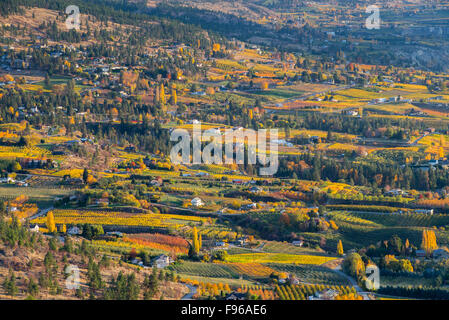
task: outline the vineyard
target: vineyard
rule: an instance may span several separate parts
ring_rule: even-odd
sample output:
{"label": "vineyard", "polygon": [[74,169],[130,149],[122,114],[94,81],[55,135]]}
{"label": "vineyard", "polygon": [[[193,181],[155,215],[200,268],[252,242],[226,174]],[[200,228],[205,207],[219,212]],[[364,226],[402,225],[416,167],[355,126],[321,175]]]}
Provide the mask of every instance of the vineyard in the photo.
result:
{"label": "vineyard", "polygon": [[152,254],[161,254],[167,252],[160,250],[152,249],[142,245],[118,240],[118,241],[95,240],[91,240],[91,245],[101,250],[102,251],[109,252],[122,255],[128,253],[133,249],[139,251],[143,251],[148,252]]}
{"label": "vineyard", "polygon": [[381,215],[365,213],[355,213],[352,215],[361,219],[368,219],[374,223],[385,226],[406,226],[427,227],[431,227],[435,226],[437,227],[449,225],[449,215],[439,214],[430,215],[414,213],[396,214],[385,214]]}
{"label": "vineyard", "polygon": [[[356,227],[342,226],[341,228],[343,239],[342,237],[343,245],[346,247],[356,248],[362,246],[367,246],[367,245],[388,239],[393,235],[397,235],[403,239],[409,239],[410,242],[416,246],[420,245],[422,238],[422,228],[418,227],[392,227],[374,228]],[[447,245],[449,242],[449,232],[441,230],[435,230],[436,237],[439,245]]]}
{"label": "vineyard", "polygon": [[202,236],[206,239],[222,239],[235,240],[237,236],[236,232],[231,231],[231,229],[224,228],[224,227],[219,228],[215,226],[209,226],[211,227],[201,228],[201,232]]}
{"label": "vineyard", "polygon": [[364,219],[360,217],[353,213],[346,212],[340,211],[331,211],[333,212],[328,212],[328,216],[330,216],[338,225],[340,222],[344,222],[356,225],[364,226],[369,227],[380,227],[380,225],[370,220]]}
{"label": "vineyard", "polygon": [[319,255],[318,251],[310,248],[300,247],[294,245],[289,243],[269,241],[264,245],[262,249],[264,252],[271,253],[275,253],[296,254],[296,255],[303,254],[309,254],[313,253],[315,255]]}
{"label": "vineyard", "polygon": [[310,264],[317,265],[322,264],[335,259],[335,257],[331,257],[312,255],[296,255],[292,254],[270,253],[250,253],[246,254],[229,255],[227,258],[227,262],[238,263],[248,263],[252,262],[267,263],[277,263],[306,264]]}
{"label": "vineyard", "polygon": [[232,278],[237,279],[239,276],[239,274],[227,264],[206,263],[185,261],[168,267],[178,273],[188,275],[201,275],[202,277],[221,278]]}
{"label": "vineyard", "polygon": [[339,292],[339,295],[349,295],[351,294],[355,296],[356,292],[355,288],[347,286],[337,286],[315,285],[286,285],[282,286],[276,286],[276,291],[281,301],[282,300],[307,300],[308,296],[313,296],[316,292],[323,291],[329,289],[335,290]]}
{"label": "vineyard", "polygon": [[22,194],[26,195],[31,201],[37,201],[35,202],[42,201],[51,202],[55,197],[60,196],[65,196],[70,194],[70,190],[51,188],[38,188],[30,187],[24,188],[6,185],[7,186],[0,186],[0,199],[6,200],[11,200]]}
{"label": "vineyard", "polygon": [[7,146],[0,146],[0,158],[3,158],[12,159],[24,157],[29,158],[43,158],[51,154],[51,152],[46,149],[37,147],[36,146],[30,147]]}
{"label": "vineyard", "polygon": [[182,263],[171,266],[170,268],[178,273],[189,275],[199,275],[203,277],[222,278],[231,278],[236,279],[242,276],[253,278],[264,278],[269,276],[276,271],[265,265],[258,263],[209,263],[191,262],[183,261]]}
{"label": "vineyard", "polygon": [[[133,226],[161,227],[163,228],[170,227],[179,228],[184,225],[190,223],[207,223],[208,219],[200,217],[179,215],[146,213],[140,214],[136,214],[121,212],[95,211],[67,210],[54,210],[55,224],[64,224],[68,225],[85,224],[110,225]],[[32,221],[32,223],[45,224],[46,220],[46,217],[40,217]]]}
{"label": "vineyard", "polygon": [[327,285],[347,285],[349,281],[345,278],[325,267],[310,265],[296,265],[290,264],[268,263],[267,266],[273,269],[278,272],[283,272],[295,274],[300,282],[309,283],[313,283]]}
{"label": "vineyard", "polygon": [[387,206],[365,205],[327,205],[326,207],[331,210],[347,210],[351,211],[372,212],[379,212],[390,213],[397,212],[400,210],[407,210],[407,209],[392,207]]}
{"label": "vineyard", "polygon": [[233,264],[229,264],[229,267],[234,270],[237,274],[250,276],[251,277],[267,277],[271,275],[275,270],[274,270],[269,267],[259,263],[231,263]]}
{"label": "vineyard", "polygon": [[183,238],[160,234],[130,234],[123,238],[123,241],[137,244],[145,247],[171,252],[178,254],[187,254],[189,245],[187,241]]}

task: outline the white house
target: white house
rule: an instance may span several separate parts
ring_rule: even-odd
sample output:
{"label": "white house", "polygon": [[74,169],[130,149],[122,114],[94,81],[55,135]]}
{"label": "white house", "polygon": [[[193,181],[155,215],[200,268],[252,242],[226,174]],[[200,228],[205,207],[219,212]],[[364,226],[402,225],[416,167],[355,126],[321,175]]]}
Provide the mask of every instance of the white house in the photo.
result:
{"label": "white house", "polygon": [[14,183],[15,181],[14,179],[10,177],[5,177],[7,178],[0,178],[0,183]]}
{"label": "white house", "polygon": [[302,247],[304,243],[302,240],[296,240],[292,242],[293,245]]}
{"label": "white house", "polygon": [[191,200],[191,202],[192,206],[199,207],[203,206],[204,204],[204,202],[198,197],[197,197]]}
{"label": "white house", "polygon": [[107,198],[99,198],[101,199],[97,199],[96,202],[97,205],[108,206],[109,204],[109,199]]}
{"label": "white house", "polygon": [[67,234],[72,235],[77,235],[81,234],[81,230],[78,227],[74,226],[72,227],[67,230]]}
{"label": "white house", "polygon": [[157,180],[151,180],[150,184],[153,186],[161,187],[159,186],[161,186],[161,182]]}
{"label": "white house", "polygon": [[404,193],[404,191],[400,189],[394,189],[387,191],[386,194],[396,196],[403,195]]}
{"label": "white house", "polygon": [[434,211],[434,209],[416,209],[415,212],[421,214],[426,214],[433,215]]}
{"label": "white house", "polygon": [[38,225],[37,224],[32,228],[30,228],[30,231],[33,232],[39,232],[39,230],[40,230]]}
{"label": "white house", "polygon": [[194,175],[201,177],[204,176],[209,176],[209,173],[205,172],[199,172]]}
{"label": "white house", "polygon": [[222,241],[217,241],[215,244],[216,247],[227,247],[228,245],[226,242]]}
{"label": "white house", "polygon": [[157,267],[155,268],[164,268],[168,266],[175,261],[170,257],[166,255],[161,255],[155,259],[153,265]]}

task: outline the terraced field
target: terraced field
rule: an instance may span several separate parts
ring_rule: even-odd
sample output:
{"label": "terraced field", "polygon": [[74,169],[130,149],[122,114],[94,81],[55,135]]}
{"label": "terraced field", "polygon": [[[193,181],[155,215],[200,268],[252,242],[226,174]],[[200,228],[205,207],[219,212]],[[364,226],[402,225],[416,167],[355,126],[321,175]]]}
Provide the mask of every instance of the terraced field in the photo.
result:
{"label": "terraced field", "polygon": [[334,212],[329,212],[328,214],[337,224],[340,222],[344,222],[362,226],[373,227],[380,227],[380,225],[370,220],[366,219],[363,218],[354,213],[352,213],[341,211],[332,211]]}
{"label": "terraced field", "polygon": [[235,271],[236,270],[225,264],[206,263],[185,261],[179,264],[173,265],[170,268],[176,272],[181,274],[190,275],[194,276],[199,275],[206,277],[225,278],[232,278],[237,279],[240,275]]}
{"label": "terraced field", "polygon": [[328,285],[350,285],[347,279],[334,272],[327,268],[319,266],[307,265],[294,265],[290,264],[268,263],[267,266],[279,272],[284,272],[291,273],[295,274],[300,282],[306,283],[310,283]]}
{"label": "terraced field", "polygon": [[360,213],[352,213],[352,216],[357,217],[366,221],[369,220],[377,224],[385,226],[412,226],[423,227],[444,226],[449,225],[449,215],[440,214],[428,215],[415,213],[397,214],[386,214],[378,215],[380,214]]}
{"label": "terraced field", "polygon": [[[149,213],[135,214],[122,212],[96,211],[70,210],[54,210],[55,224],[65,224],[69,225],[74,224],[83,224],[87,223],[91,224],[106,225],[137,226],[156,227],[160,227],[164,228],[169,226],[177,228],[189,223],[205,223],[208,219],[195,216],[174,215],[166,214],[157,214]],[[46,222],[46,217],[41,217],[32,221],[32,223],[45,224]]]}
{"label": "terraced field", "polygon": [[278,242],[270,241],[265,244],[262,249],[264,252],[271,253],[299,254],[298,255],[304,254],[325,255],[325,253],[318,252],[317,250],[310,248],[305,248],[293,245],[293,244],[282,242]]}
{"label": "terraced field", "polygon": [[296,255],[292,254],[270,253],[252,253],[248,254],[242,254],[232,255],[228,256],[227,261],[234,263],[248,263],[252,262],[267,263],[271,263],[275,262],[282,263],[305,264],[309,264],[318,265],[335,259],[335,257],[330,257],[314,255]]}

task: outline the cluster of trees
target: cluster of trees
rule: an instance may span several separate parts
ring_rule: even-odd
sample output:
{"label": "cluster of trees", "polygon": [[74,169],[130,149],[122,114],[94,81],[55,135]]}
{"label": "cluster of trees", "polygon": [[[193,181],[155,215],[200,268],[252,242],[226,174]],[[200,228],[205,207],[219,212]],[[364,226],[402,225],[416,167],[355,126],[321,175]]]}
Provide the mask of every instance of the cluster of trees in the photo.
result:
{"label": "cluster of trees", "polygon": [[[64,245],[60,246],[57,242],[56,238],[51,238],[45,243],[44,239],[37,234],[29,231],[25,226],[20,225],[16,218],[9,222],[4,219],[0,219],[0,238],[1,242],[12,247],[19,246],[32,247],[36,248],[36,244],[47,245],[48,249],[43,260],[44,271],[40,273],[37,281],[32,277],[25,281],[26,287],[26,291],[31,299],[38,296],[41,289],[47,290],[51,295],[62,294],[62,289],[58,280],[58,273],[60,273],[58,252],[64,252],[67,254],[62,256],[64,279],[71,275],[66,273],[68,265],[67,255],[79,255],[88,258],[87,269],[87,282],[90,294],[88,298],[93,299],[100,297],[105,299],[118,300],[131,300],[140,298],[139,294],[143,289],[143,295],[144,299],[149,299],[153,298],[158,289],[161,280],[172,281],[177,281],[173,272],[168,272],[164,274],[162,270],[158,273],[155,268],[149,276],[145,275],[145,281],[141,284],[137,282],[135,274],[126,275],[121,273],[108,284],[103,278],[101,274],[101,269],[110,266],[110,259],[105,255],[97,262],[93,259],[97,254],[95,250],[84,240],[75,248],[70,237],[66,237]],[[14,272],[10,270],[9,274],[1,284],[8,295],[13,296],[19,294],[19,288],[17,278]],[[84,298],[83,290],[77,288],[76,293],[77,298]],[[27,267],[32,268],[32,263]]]}
{"label": "cluster of trees", "polygon": [[17,218],[13,216],[10,222],[5,219],[0,219],[0,241],[9,246],[13,247],[17,245],[31,248],[35,247],[36,244],[42,240],[40,236],[30,232],[29,231],[26,225],[20,223]]}
{"label": "cluster of trees", "polygon": [[55,246],[51,249],[49,244],[49,250],[45,256],[44,260],[44,264],[45,268],[44,272],[40,274],[38,281],[40,288],[49,290],[50,294],[62,294],[62,288],[59,284],[57,278],[58,268],[58,264],[55,255],[56,250],[57,252],[57,247]]}
{"label": "cluster of trees", "polygon": [[379,288],[378,293],[381,294],[395,296],[413,298],[418,299],[441,300],[445,300],[449,299],[449,291],[444,288],[427,287],[415,286],[385,286]]}
{"label": "cluster of trees", "polygon": [[366,267],[365,262],[362,258],[359,253],[349,253],[345,258],[342,265],[343,271],[349,275],[359,280],[365,277],[365,269]]}
{"label": "cluster of trees", "polygon": [[0,16],[7,16],[11,14],[19,13],[23,12],[23,8],[22,10],[20,6],[21,5],[21,1],[15,0],[3,0],[0,4]]}
{"label": "cluster of trees", "polygon": [[408,239],[402,240],[398,235],[394,235],[389,239],[381,242],[377,245],[370,245],[366,250],[366,254],[370,257],[379,257],[387,255],[397,255],[404,256],[411,255],[417,248],[410,243]]}
{"label": "cluster of trees", "polygon": [[[421,190],[426,191],[442,188],[449,184],[449,171],[439,168],[432,170],[426,171],[408,164],[400,163],[368,161],[351,161],[347,157],[340,161],[338,159],[328,158],[318,152],[313,155],[308,153],[293,157],[281,158],[279,162],[279,169],[276,174],[277,177],[286,177],[296,179],[320,181],[318,180],[329,180],[335,182],[341,182],[348,183],[352,185],[359,185],[372,187],[376,189],[385,187]],[[291,166],[291,162],[298,163],[304,163],[308,166]]]}
{"label": "cluster of trees", "polygon": [[[448,124],[442,121],[431,122],[427,121],[419,121],[414,119],[406,118],[393,119],[382,117],[365,117],[361,118],[348,116],[341,114],[329,114],[314,112],[297,114],[295,118],[289,120],[290,127],[294,128],[298,126],[301,128],[336,132],[360,135],[367,137],[375,137],[391,139],[407,139],[407,135],[403,136],[407,132],[411,132],[415,130],[422,131],[429,127],[434,127],[440,130],[448,130]],[[379,128],[384,128],[387,130],[376,130]]]}
{"label": "cluster of trees", "polygon": [[409,259],[398,259],[396,258],[392,255],[385,255],[381,260],[379,264],[379,268],[384,268],[393,272],[410,272],[408,273],[414,272],[414,269]]}
{"label": "cluster of trees", "polygon": [[279,241],[287,241],[298,240],[300,232],[318,232],[336,228],[337,225],[329,223],[324,217],[314,217],[307,214],[297,212],[285,213],[250,213],[243,215],[238,215],[232,217],[233,223],[237,229],[243,228],[247,233],[259,236],[260,238]]}
{"label": "cluster of trees", "polygon": [[139,296],[140,290],[140,286],[136,279],[134,272],[128,275],[123,274],[123,272],[120,272],[117,277],[113,279],[110,287],[106,289],[105,294],[105,300],[137,300]]}
{"label": "cluster of trees", "polygon": [[16,277],[15,273],[11,270],[10,271],[8,277],[6,277],[3,283],[3,287],[8,295],[12,296],[12,297],[18,294],[18,290],[19,292],[16,282]]}

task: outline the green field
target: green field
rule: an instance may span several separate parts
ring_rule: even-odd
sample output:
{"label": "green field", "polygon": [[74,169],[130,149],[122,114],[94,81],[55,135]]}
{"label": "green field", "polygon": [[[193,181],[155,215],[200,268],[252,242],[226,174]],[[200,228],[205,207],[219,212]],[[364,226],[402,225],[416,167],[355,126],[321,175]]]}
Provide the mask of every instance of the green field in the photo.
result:
{"label": "green field", "polygon": [[28,196],[31,201],[37,203],[39,207],[46,206],[50,205],[53,201],[55,197],[62,196],[66,196],[74,192],[73,190],[50,188],[19,187],[11,185],[0,186],[0,198],[4,200],[10,200],[22,195]]}

